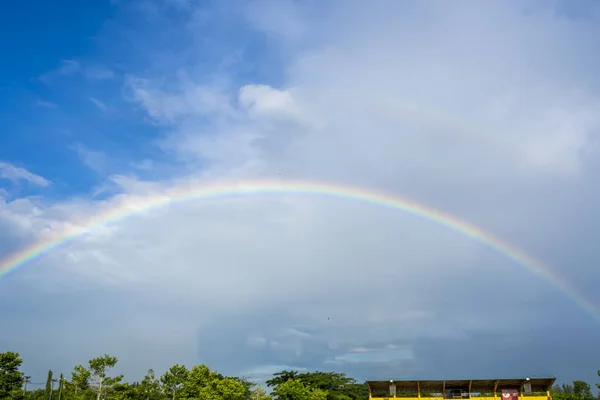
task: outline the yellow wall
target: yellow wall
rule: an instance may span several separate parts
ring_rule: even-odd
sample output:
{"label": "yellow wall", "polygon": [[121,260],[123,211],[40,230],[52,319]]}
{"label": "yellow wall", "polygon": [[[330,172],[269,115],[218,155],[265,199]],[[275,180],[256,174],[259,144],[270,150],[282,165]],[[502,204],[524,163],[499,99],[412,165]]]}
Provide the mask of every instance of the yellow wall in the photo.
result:
{"label": "yellow wall", "polygon": [[[373,400],[388,400],[392,399],[397,400],[418,400],[414,397],[369,397]],[[519,396],[519,400],[551,400],[551,397],[545,396]],[[498,400],[501,396],[501,395],[495,398],[493,397],[472,397],[471,400]],[[445,400],[441,397],[420,397],[420,400]]]}

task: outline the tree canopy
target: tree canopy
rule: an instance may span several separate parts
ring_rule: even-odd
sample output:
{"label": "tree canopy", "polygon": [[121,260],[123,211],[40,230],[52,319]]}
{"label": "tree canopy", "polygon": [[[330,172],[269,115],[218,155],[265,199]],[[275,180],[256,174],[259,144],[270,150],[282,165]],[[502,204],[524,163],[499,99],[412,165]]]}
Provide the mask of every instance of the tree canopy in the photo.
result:
{"label": "tree canopy", "polygon": [[[54,379],[52,370],[48,371],[46,387],[33,390],[25,385],[28,377],[21,371],[22,360],[17,352],[0,352],[0,399],[14,400],[193,400],[369,400],[368,387],[343,373],[318,371],[308,372],[290,371],[286,370],[276,373],[265,383],[272,392],[268,395],[265,389],[242,377],[227,377],[203,364],[195,365],[188,369],[185,365],[175,364],[160,376],[156,376],[154,369],[148,369],[143,379],[138,382],[126,382],[123,375],[115,375],[111,372],[118,362],[117,358],[108,354],[89,360],[86,367],[77,364],[70,373],[70,380],[61,373],[59,379]],[[555,385],[551,391],[553,400],[595,400],[590,384],[579,379],[569,384]],[[600,388],[600,383],[596,383],[596,387]]]}
{"label": "tree canopy", "polygon": [[0,353],[0,399],[20,399],[21,391],[20,391],[24,378],[24,374],[19,369],[22,363],[19,353],[9,352],[4,353]]}

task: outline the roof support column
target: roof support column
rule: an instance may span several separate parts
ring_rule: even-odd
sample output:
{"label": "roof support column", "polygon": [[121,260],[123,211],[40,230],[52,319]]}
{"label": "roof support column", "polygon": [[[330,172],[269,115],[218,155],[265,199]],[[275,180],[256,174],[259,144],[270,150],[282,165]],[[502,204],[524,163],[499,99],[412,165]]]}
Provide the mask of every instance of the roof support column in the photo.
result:
{"label": "roof support column", "polygon": [[524,397],[524,388],[525,380],[523,380],[520,385],[520,389],[519,398],[522,399],[520,398]]}

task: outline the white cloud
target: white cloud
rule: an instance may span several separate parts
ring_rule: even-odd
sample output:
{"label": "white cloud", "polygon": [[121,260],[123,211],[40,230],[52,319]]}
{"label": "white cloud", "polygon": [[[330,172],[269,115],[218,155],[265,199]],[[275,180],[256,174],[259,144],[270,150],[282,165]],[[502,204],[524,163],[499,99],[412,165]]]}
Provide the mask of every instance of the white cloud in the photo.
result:
{"label": "white cloud", "polygon": [[229,116],[233,113],[229,101],[228,96],[217,88],[209,86],[195,84],[184,76],[179,77],[180,84],[177,92],[170,93],[154,88],[146,79],[133,78],[129,79],[128,85],[132,93],[133,100],[140,103],[147,112],[150,117],[161,123],[172,123],[179,122],[182,118],[198,116],[219,115]]}
{"label": "white cloud", "polygon": [[247,85],[240,88],[239,101],[241,106],[247,109],[250,115],[273,117],[279,114],[294,114],[296,110],[292,95],[287,91],[282,91],[274,89],[266,85]]}
{"label": "white cloud", "polygon": [[93,97],[89,97],[89,100],[98,108],[103,111],[106,111],[108,108],[105,103]]}
{"label": "white cloud", "polygon": [[25,169],[6,162],[0,162],[0,178],[10,180],[16,182],[23,180],[34,184],[40,186],[45,187],[49,186],[51,182],[43,177],[30,172]]}
{"label": "white cloud", "polygon": [[115,78],[116,76],[115,72],[109,68],[105,66],[99,65],[91,65],[86,67],[83,71],[84,76],[90,79],[99,80],[105,80]]}
{"label": "white cloud", "polygon": [[290,1],[281,1],[259,0],[245,4],[244,11],[247,20],[256,28],[260,31],[266,32],[284,40],[294,43],[298,42],[305,38],[310,30],[306,23],[302,20],[301,7],[296,2]]}
{"label": "white cloud", "polygon": [[86,166],[92,170],[98,173],[106,173],[110,162],[109,158],[103,152],[92,150],[83,145],[80,143],[71,147],[78,155]]}
{"label": "white cloud", "polygon": [[39,78],[43,83],[50,84],[55,79],[59,77],[69,77],[78,74],[90,80],[97,81],[106,81],[114,78],[118,75],[112,69],[104,65],[92,63],[83,63],[83,65],[81,60],[67,59],[65,60],[61,60],[59,67],[43,74]]}
{"label": "white cloud", "polygon": [[57,105],[51,102],[41,100],[37,100],[35,103],[36,106],[46,108],[56,108],[57,106]]}
{"label": "white cloud", "polygon": [[61,66],[58,70],[59,73],[63,75],[69,75],[74,73],[80,70],[80,65],[78,61],[74,60],[62,60],[61,62]]}
{"label": "white cloud", "polygon": [[80,71],[81,66],[79,62],[75,60],[61,60],[59,67],[55,69],[45,73],[39,76],[39,80],[46,84],[50,84],[53,79],[57,77],[63,76],[69,76],[74,74]]}

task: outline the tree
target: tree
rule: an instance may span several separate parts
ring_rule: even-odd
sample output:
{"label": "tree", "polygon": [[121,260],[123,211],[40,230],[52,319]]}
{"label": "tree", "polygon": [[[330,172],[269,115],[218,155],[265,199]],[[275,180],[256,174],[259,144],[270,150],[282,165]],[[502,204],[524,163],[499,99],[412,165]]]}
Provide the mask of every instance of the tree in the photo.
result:
{"label": "tree", "polygon": [[345,386],[344,392],[350,399],[357,400],[363,400],[369,398],[369,392],[368,385],[365,383],[359,384],[361,383],[352,383]]}
{"label": "tree", "polygon": [[291,379],[293,380],[288,380],[276,386],[273,392],[276,396],[278,400],[327,400],[327,391],[320,389],[312,389],[304,384],[300,379]]}
{"label": "tree", "polygon": [[72,390],[76,396],[81,392],[86,391],[89,387],[90,376],[91,372],[81,365],[77,365],[71,373],[71,382],[67,383],[67,387],[70,391]]}
{"label": "tree", "polygon": [[179,393],[181,399],[227,400],[242,400],[247,398],[248,393],[248,389],[239,379],[227,378],[220,374],[211,370],[205,365],[196,365],[190,371]]}
{"label": "tree", "polygon": [[551,390],[552,396],[554,400],[593,400],[594,397],[591,391],[591,387],[586,381],[575,380],[571,386],[571,384],[562,384],[562,386],[555,385]]}
{"label": "tree", "polygon": [[250,399],[251,397],[252,389],[254,388],[255,384],[247,379],[248,378],[240,377],[229,377],[229,379],[232,379],[242,384],[245,388],[245,398]]}
{"label": "tree", "polygon": [[304,373],[299,375],[298,378],[306,385],[312,388],[317,388],[329,391],[342,392],[350,384],[354,384],[355,380],[346,376],[344,373],[328,372],[316,371],[311,373]]}
{"label": "tree", "polygon": [[276,387],[288,381],[296,379],[300,381],[304,386],[314,390],[318,389],[327,392],[327,400],[360,400],[368,398],[368,388],[366,384],[358,384],[354,379],[347,377],[344,373],[316,371],[312,372],[300,373],[296,371],[283,371],[278,373],[274,374],[274,378],[266,382],[268,386]]}
{"label": "tree", "polygon": [[216,399],[223,400],[241,400],[246,399],[249,392],[247,388],[240,380],[229,378],[225,378],[223,379],[218,379],[212,382],[210,386],[213,392]]}
{"label": "tree", "polygon": [[269,387],[275,387],[280,385],[290,380],[294,380],[294,379],[298,378],[299,373],[296,371],[290,371],[284,370],[282,371],[274,374],[273,377],[265,382]]}
{"label": "tree", "polygon": [[574,389],[572,385],[568,384],[563,384],[562,387],[562,392],[565,394],[569,395],[573,395],[574,393]]}
{"label": "tree", "polygon": [[219,378],[216,373],[211,371],[206,365],[201,364],[193,367],[189,372],[180,392],[181,396],[181,399],[191,399],[202,398],[201,393],[203,394],[204,389],[208,387],[211,382]]}
{"label": "tree", "polygon": [[578,380],[574,381],[573,382],[573,393],[576,399],[579,400],[590,400],[594,397],[591,391],[591,389],[590,385],[586,382]]}
{"label": "tree", "polygon": [[0,353],[0,399],[17,399],[22,397],[21,386],[24,382],[24,374],[19,369],[22,363],[19,353],[12,352],[8,352]]}
{"label": "tree", "polygon": [[161,397],[161,391],[160,382],[156,379],[154,371],[151,369],[149,369],[146,376],[142,380],[137,388],[138,398],[146,400],[159,400]]}
{"label": "tree", "polygon": [[559,394],[563,393],[562,387],[559,385],[555,384],[555,386],[554,384],[550,390],[551,394]]}
{"label": "tree", "polygon": [[253,400],[271,400],[271,397],[267,395],[265,391],[260,387],[256,387],[251,391],[250,395],[250,399]]}
{"label": "tree", "polygon": [[166,372],[160,378],[162,385],[164,393],[171,396],[173,400],[176,400],[177,393],[181,388],[186,380],[188,376],[189,372],[185,366],[177,364],[173,366]]}
{"label": "tree", "polygon": [[60,374],[59,383],[59,387],[58,392],[59,390],[59,396],[58,400],[61,400],[62,395],[64,388],[64,377],[62,373]]}
{"label": "tree", "polygon": [[117,364],[118,360],[116,357],[105,354],[104,356],[89,360],[89,366],[90,376],[92,383],[91,387],[93,391],[97,393],[96,399],[100,400],[106,392],[110,390],[112,386],[122,381],[123,375],[120,375],[113,378],[107,376],[107,371],[112,368]]}
{"label": "tree", "polygon": [[117,383],[112,387],[111,396],[111,400],[135,400],[139,399],[137,393],[137,389],[139,385],[136,383],[131,384],[129,383]]}
{"label": "tree", "polygon": [[53,374],[52,370],[49,370],[48,372],[45,390],[46,396],[46,397],[50,399],[52,396],[52,382]]}

